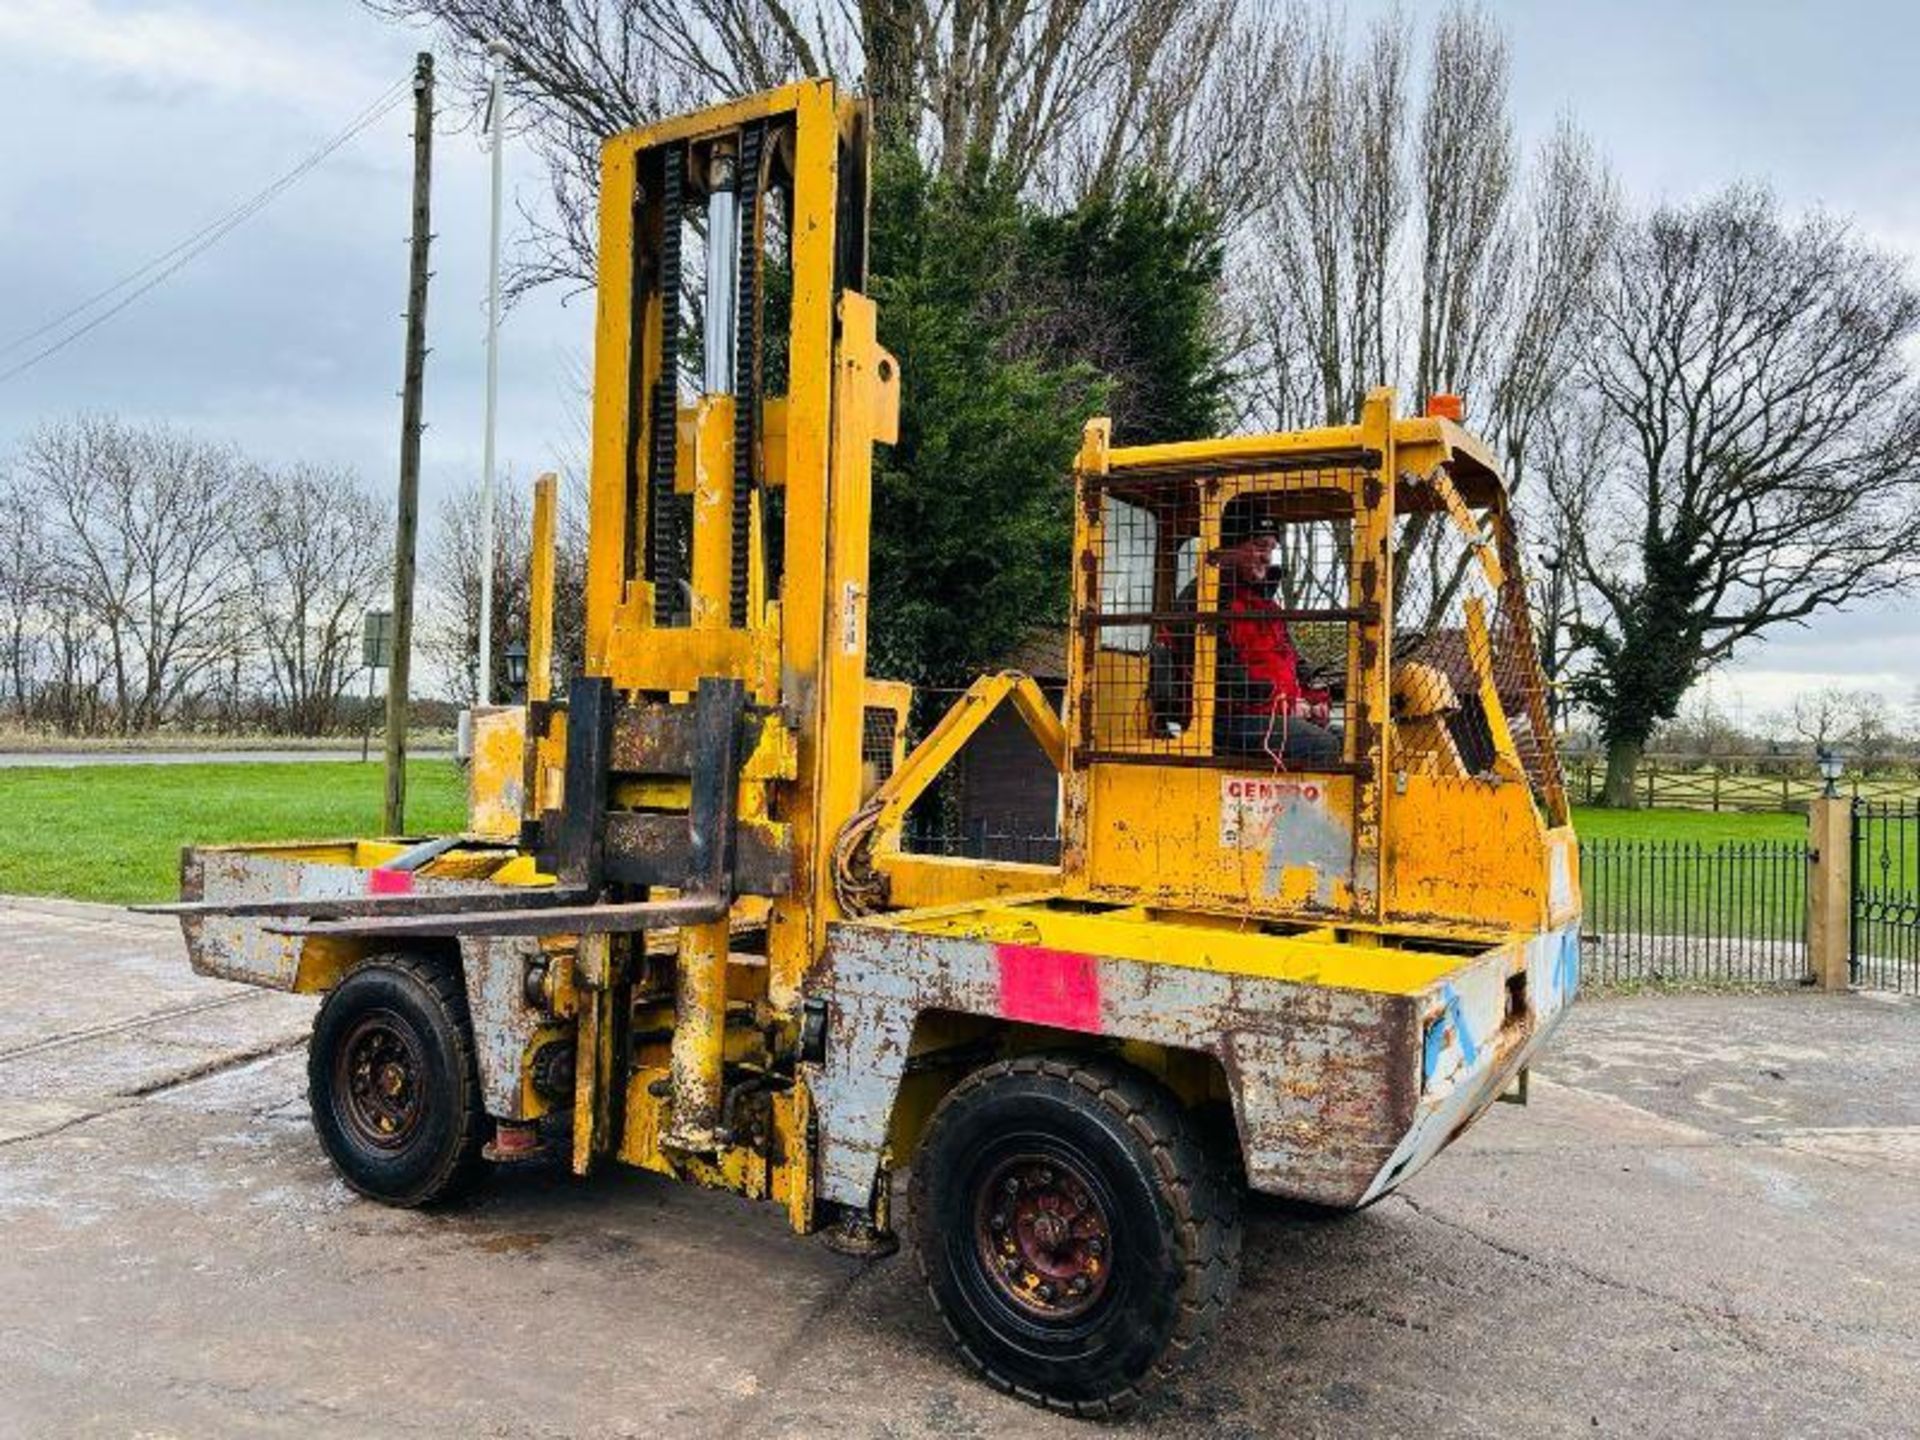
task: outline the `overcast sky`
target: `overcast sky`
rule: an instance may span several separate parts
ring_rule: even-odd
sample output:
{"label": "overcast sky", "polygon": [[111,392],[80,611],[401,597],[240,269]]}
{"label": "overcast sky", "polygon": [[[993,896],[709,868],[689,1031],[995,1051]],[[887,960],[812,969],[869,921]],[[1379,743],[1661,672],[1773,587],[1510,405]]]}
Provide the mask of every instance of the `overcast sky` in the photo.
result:
{"label": "overcast sky", "polygon": [[[0,0],[0,346],[103,288],[220,216],[312,151],[408,71],[423,36],[379,20],[347,0]],[[1634,202],[1689,198],[1737,178],[1765,180],[1792,206],[1819,205],[1850,215],[1873,240],[1920,258],[1920,193],[1914,162],[1920,104],[1920,7],[1897,0],[1757,4],[1733,0],[1498,0],[1490,6],[1512,36],[1514,107],[1523,142],[1535,140],[1568,111],[1597,139]],[[171,421],[235,441],[257,455],[340,462],[385,485],[395,470],[408,211],[410,105],[401,105],[178,275],[69,348],[0,386],[0,451],[44,418],[90,409]],[[451,105],[437,139],[424,478],[428,505],[479,468],[487,162]],[[591,301],[542,294],[513,310],[503,343],[500,459],[520,481],[578,451],[583,404],[578,388],[590,347]],[[1750,720],[1800,687],[1828,681],[1876,686],[1904,704],[1920,689],[1913,600],[1776,634],[1714,683],[1718,699]],[[510,186],[537,202],[544,182],[533,166],[509,163]],[[0,356],[1,371],[34,352],[24,345]]]}

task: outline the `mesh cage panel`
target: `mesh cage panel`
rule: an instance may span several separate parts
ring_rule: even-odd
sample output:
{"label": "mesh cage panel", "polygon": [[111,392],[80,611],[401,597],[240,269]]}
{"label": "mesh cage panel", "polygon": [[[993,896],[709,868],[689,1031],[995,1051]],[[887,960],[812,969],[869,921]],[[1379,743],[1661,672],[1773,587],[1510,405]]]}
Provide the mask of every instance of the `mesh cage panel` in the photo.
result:
{"label": "mesh cage panel", "polygon": [[1503,730],[1538,800],[1560,788],[1558,758],[1548,726],[1543,680],[1534,646],[1525,589],[1510,523],[1490,511],[1470,511],[1439,471],[1419,485],[1426,506],[1396,519],[1396,574],[1392,693],[1396,769],[1448,778],[1491,777]]}
{"label": "mesh cage panel", "polygon": [[863,710],[861,757],[863,773],[873,785],[882,784],[891,777],[894,767],[894,740],[897,716],[892,709],[884,706],[866,706]]}
{"label": "mesh cage panel", "polygon": [[1095,756],[1118,760],[1324,770],[1344,765],[1345,681],[1354,612],[1348,609],[1353,471],[1297,472],[1270,482],[1222,483],[1188,476],[1089,483],[1100,500],[1097,601],[1080,616],[1085,661],[1083,732]]}
{"label": "mesh cage panel", "polygon": [[1564,780],[1552,724],[1545,677],[1540,661],[1522,564],[1520,538],[1511,514],[1498,528],[1498,551],[1504,571],[1498,616],[1492,635],[1495,676],[1519,689],[1521,702],[1510,709],[1509,723],[1517,751],[1537,798],[1564,794]]}

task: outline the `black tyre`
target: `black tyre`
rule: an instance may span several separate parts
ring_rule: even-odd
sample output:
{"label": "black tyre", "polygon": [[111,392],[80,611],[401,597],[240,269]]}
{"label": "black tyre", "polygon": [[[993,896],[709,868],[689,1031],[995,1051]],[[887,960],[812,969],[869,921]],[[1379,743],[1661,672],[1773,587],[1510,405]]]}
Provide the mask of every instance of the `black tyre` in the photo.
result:
{"label": "black tyre", "polygon": [[413,1208],[453,1197],[471,1186],[480,1174],[484,1119],[465,998],[458,971],[417,955],[383,956],[356,969],[328,995],[317,1014],[309,1048],[308,1077],[313,1124],[324,1150],[348,1186],[386,1204]]}
{"label": "black tyre", "polygon": [[1000,1062],[971,1074],[951,1091],[930,1120],[913,1167],[910,1202],[917,1260],[933,1301],[964,1356],[991,1383],[1032,1402],[1084,1416],[1110,1415],[1128,1408],[1194,1358],[1217,1326],[1237,1282],[1240,1247],[1239,1193],[1201,1143],[1197,1127],[1169,1093],[1147,1076],[1106,1056],[1036,1055]]}

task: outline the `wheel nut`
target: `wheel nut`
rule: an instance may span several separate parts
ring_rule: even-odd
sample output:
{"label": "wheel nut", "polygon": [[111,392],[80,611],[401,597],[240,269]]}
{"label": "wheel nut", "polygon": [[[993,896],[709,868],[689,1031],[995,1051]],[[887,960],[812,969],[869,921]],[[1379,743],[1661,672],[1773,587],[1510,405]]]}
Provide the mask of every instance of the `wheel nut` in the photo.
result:
{"label": "wheel nut", "polygon": [[990,1221],[991,1227],[995,1232],[1001,1232],[1005,1230],[1007,1222],[1005,1212],[997,1210],[992,1216]]}
{"label": "wheel nut", "polygon": [[1070,1287],[1071,1293],[1078,1295],[1084,1295],[1090,1288],[1090,1283],[1086,1275],[1077,1275],[1071,1280]]}
{"label": "wheel nut", "polygon": [[1088,1238],[1085,1244],[1085,1250],[1090,1257],[1099,1258],[1104,1255],[1104,1242],[1098,1237]]}
{"label": "wheel nut", "polygon": [[1018,1177],[1009,1176],[1004,1183],[1004,1190],[1009,1195],[1017,1195],[1022,1187]]}
{"label": "wheel nut", "polygon": [[1057,1291],[1051,1282],[1043,1282],[1036,1288],[1036,1295],[1042,1302],[1049,1303],[1055,1301]]}

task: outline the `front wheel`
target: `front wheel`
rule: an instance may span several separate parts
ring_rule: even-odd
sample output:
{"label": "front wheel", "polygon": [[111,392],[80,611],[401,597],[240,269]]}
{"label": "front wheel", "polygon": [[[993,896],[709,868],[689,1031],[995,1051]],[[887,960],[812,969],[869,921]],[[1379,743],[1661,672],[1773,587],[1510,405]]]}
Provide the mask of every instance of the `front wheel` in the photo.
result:
{"label": "front wheel", "polygon": [[1236,1284],[1240,1245],[1238,1191],[1211,1162],[1193,1122],[1169,1093],[1145,1075],[1106,1057],[1039,1055],[1006,1060],[976,1072],[951,1090],[929,1123],[913,1167],[910,1201],[918,1262],[931,1296],[966,1359],[991,1383],[1031,1401],[1085,1416],[1109,1415],[1128,1408],[1196,1356],[1217,1325]]}
{"label": "front wheel", "polygon": [[313,1124],[321,1144],[343,1179],[356,1191],[387,1204],[412,1208],[455,1196],[478,1178],[484,1117],[460,973],[418,955],[387,955],[357,968],[329,994],[317,1013],[309,1049],[308,1079]]}

